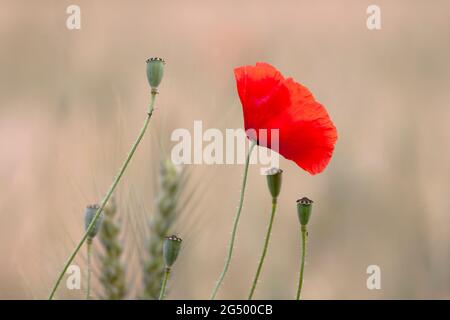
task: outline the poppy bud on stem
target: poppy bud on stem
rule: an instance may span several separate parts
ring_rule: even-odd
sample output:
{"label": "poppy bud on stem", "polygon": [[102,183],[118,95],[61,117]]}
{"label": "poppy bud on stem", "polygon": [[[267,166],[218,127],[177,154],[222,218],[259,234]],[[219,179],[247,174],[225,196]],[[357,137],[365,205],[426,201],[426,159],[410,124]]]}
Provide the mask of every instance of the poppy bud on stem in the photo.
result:
{"label": "poppy bud on stem", "polygon": [[281,190],[282,176],[282,170],[277,168],[270,168],[266,173],[268,187],[272,197],[272,208],[269,223],[261,256],[254,279],[252,285],[248,298],[250,300],[252,299],[255,291],[256,287],[262,268],[267,251],[274,219],[277,205],[277,199],[279,195]]}
{"label": "poppy bud on stem", "polygon": [[307,227],[311,214],[313,201],[305,197],[297,200],[297,210],[298,216],[301,226],[302,248],[300,271],[298,288],[296,298],[296,300],[300,300],[301,293],[303,282],[304,270],[306,254],[306,247],[308,234]]}
{"label": "poppy bud on stem", "polygon": [[95,221],[92,228],[88,229],[92,221],[93,222],[94,218],[99,207],[96,203],[95,205],[90,205],[86,207],[85,212],[85,220],[84,218],[85,226],[85,230],[88,234],[88,239],[93,239],[97,234],[101,226],[103,219],[103,212],[100,213],[99,217]]}
{"label": "poppy bud on stem", "polygon": [[282,176],[282,170],[277,168],[271,168],[266,172],[267,180],[268,187],[271,194],[274,199],[278,198],[279,195],[281,190]]}
{"label": "poppy bud on stem", "polygon": [[84,243],[89,237],[89,235],[95,227],[97,221],[106,204],[114,192],[118,184],[125,172],[132,158],[146,131],[150,121],[154,108],[158,87],[162,79],[163,74],[164,60],[160,58],[152,58],[147,60],[147,75],[151,89],[151,95],[146,118],[143,126],[138,136],[132,146],[126,158],[114,179],[108,191],[102,201],[99,207],[93,216],[91,222],[87,227],[84,235],[72,253],[62,269],[57,279],[49,296],[49,300],[53,299],[54,295],[62,280],[67,270]]}
{"label": "poppy bud on stem", "polygon": [[157,93],[157,89],[163,78],[165,61],[161,58],[151,58],[146,61],[147,63],[147,78],[153,92]]}
{"label": "poppy bud on stem", "polygon": [[178,256],[179,252],[181,248],[182,239],[174,235],[168,237],[166,237],[163,243],[163,256],[165,264],[166,267],[171,268]]}
{"label": "poppy bud on stem", "polygon": [[159,300],[163,300],[165,296],[165,293],[172,266],[176,260],[178,256],[179,252],[181,248],[182,239],[174,235],[166,237],[163,243],[163,256],[165,264],[165,271],[163,280],[159,297]]}

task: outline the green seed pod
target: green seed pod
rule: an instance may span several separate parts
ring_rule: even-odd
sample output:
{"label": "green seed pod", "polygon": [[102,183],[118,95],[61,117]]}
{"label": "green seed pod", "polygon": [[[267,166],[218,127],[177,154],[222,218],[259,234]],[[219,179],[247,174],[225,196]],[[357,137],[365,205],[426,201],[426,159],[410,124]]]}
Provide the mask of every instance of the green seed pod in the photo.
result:
{"label": "green seed pod", "polygon": [[174,235],[171,236],[167,237],[166,237],[163,243],[163,255],[166,267],[169,268],[173,265],[177,258],[181,247],[182,239]]}
{"label": "green seed pod", "polygon": [[299,219],[302,226],[306,226],[308,224],[311,214],[313,201],[307,198],[308,197],[304,197],[302,198],[297,200],[297,210]]}
{"label": "green seed pod", "polygon": [[282,170],[277,168],[272,168],[268,170],[267,170],[266,174],[268,187],[272,196],[275,200],[279,195],[281,190],[282,178]]}
{"label": "green seed pod", "polygon": [[[95,215],[99,208],[99,206],[97,205],[90,205],[86,207],[85,212],[85,221],[84,219],[85,225],[85,230],[86,232]],[[103,219],[103,212],[101,212],[93,227],[90,231],[88,235],[88,238],[94,238],[98,232],[102,223]]]}
{"label": "green seed pod", "polygon": [[152,91],[156,91],[163,78],[165,61],[163,59],[159,58],[151,58],[146,61],[147,63],[147,75],[148,81],[152,89]]}

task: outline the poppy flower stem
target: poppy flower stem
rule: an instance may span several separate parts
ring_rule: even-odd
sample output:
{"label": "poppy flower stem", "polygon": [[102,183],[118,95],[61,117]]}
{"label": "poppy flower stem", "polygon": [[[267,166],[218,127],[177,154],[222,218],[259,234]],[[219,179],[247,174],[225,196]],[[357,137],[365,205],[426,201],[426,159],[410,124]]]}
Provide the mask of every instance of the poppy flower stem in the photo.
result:
{"label": "poppy flower stem", "polygon": [[276,211],[277,205],[277,198],[273,198],[272,203],[272,209],[269,223],[266,235],[263,249],[262,253],[255,276],[248,299],[250,301],[253,297],[259,277],[264,261],[267,251],[270,237],[274,219]]}
{"label": "poppy flower stem", "polygon": [[159,297],[159,300],[164,300],[167,284],[170,275],[171,269],[172,268],[166,267],[163,280]]}
{"label": "poppy flower stem", "polygon": [[100,216],[106,204],[115,190],[126,169],[132,158],[136,150],[144,135],[150,121],[154,108],[156,96],[158,92],[152,89],[151,96],[151,100],[148,109],[147,116],[145,120],[144,124],[137,138],[131,148],[127,157],[121,167],[118,173],[115,177],[107,193],[89,225],[86,230],[84,235],[74,250],[65,264],[56,281],[50,294],[48,299],[52,300],[56,291],[60,284],[68,268],[81,248],[91,232]]}
{"label": "poppy flower stem", "polygon": [[306,225],[302,225],[301,227],[302,247],[301,263],[300,270],[299,281],[297,293],[296,300],[300,300],[301,293],[303,282],[304,270],[306,254],[306,249],[308,233],[307,230]]}
{"label": "poppy flower stem", "polygon": [[250,163],[250,157],[253,150],[256,144],[256,141],[252,140],[246,159],[244,170],[244,172],[240,194],[240,198],[238,207],[236,215],[234,220],[231,238],[225,263],[224,267],[220,276],[211,295],[210,299],[214,300],[228,270],[230,264],[233,251],[237,228],[240,217],[243,204],[244,197],[247,179],[249,163]]}
{"label": "poppy flower stem", "polygon": [[90,299],[91,279],[91,263],[92,243],[92,238],[88,238],[87,243],[86,241],[87,247],[87,283],[86,300],[88,300]]}

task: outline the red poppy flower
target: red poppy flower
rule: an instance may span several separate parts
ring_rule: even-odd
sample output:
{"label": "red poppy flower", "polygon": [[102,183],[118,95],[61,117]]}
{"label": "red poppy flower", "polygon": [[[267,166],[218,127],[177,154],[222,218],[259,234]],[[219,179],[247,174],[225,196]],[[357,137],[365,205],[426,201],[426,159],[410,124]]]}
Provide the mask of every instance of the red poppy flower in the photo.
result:
{"label": "red poppy flower", "polygon": [[[290,78],[285,79],[277,69],[266,63],[257,63],[256,66],[245,66],[234,69],[238,92],[243,108],[244,124],[249,138],[258,142],[258,144],[269,148],[271,139],[270,129],[278,129],[279,137],[278,152],[287,159],[292,160],[299,166],[311,174],[316,174],[322,172],[330,161],[337,138],[337,131],[326,110],[321,104],[316,101],[308,89]],[[260,129],[267,129],[267,138],[260,139]],[[257,137],[250,133],[248,129],[255,129]]]}

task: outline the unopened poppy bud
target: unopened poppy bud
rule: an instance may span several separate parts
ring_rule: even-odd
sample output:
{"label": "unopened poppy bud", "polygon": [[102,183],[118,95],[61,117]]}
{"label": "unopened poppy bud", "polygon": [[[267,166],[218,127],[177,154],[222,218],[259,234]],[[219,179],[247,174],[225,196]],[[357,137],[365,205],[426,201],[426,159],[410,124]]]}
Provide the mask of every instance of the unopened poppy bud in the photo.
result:
{"label": "unopened poppy bud", "polygon": [[182,239],[174,235],[167,237],[164,239],[163,246],[163,255],[166,267],[169,268],[173,265],[177,258],[181,247]]}
{"label": "unopened poppy bud", "polygon": [[281,190],[282,178],[282,170],[278,168],[272,168],[266,171],[266,172],[268,187],[272,196],[275,200],[279,195]]}
{"label": "unopened poppy bud", "polygon": [[[97,211],[98,211],[99,207],[98,205],[90,205],[86,207],[85,212],[85,221],[84,219],[85,225],[85,231],[87,231],[90,224],[93,220]],[[91,239],[95,237],[99,230],[102,223],[103,217],[103,212],[101,212],[92,229],[89,232],[87,237]]]}
{"label": "unopened poppy bud", "polygon": [[313,201],[307,198],[308,197],[304,197],[302,198],[297,200],[297,210],[299,219],[302,226],[306,226],[308,224],[311,214]]}
{"label": "unopened poppy bud", "polygon": [[147,75],[148,81],[152,89],[152,92],[156,92],[158,87],[162,81],[164,70],[165,61],[161,58],[154,57],[156,58],[151,58],[146,61],[147,63]]}

